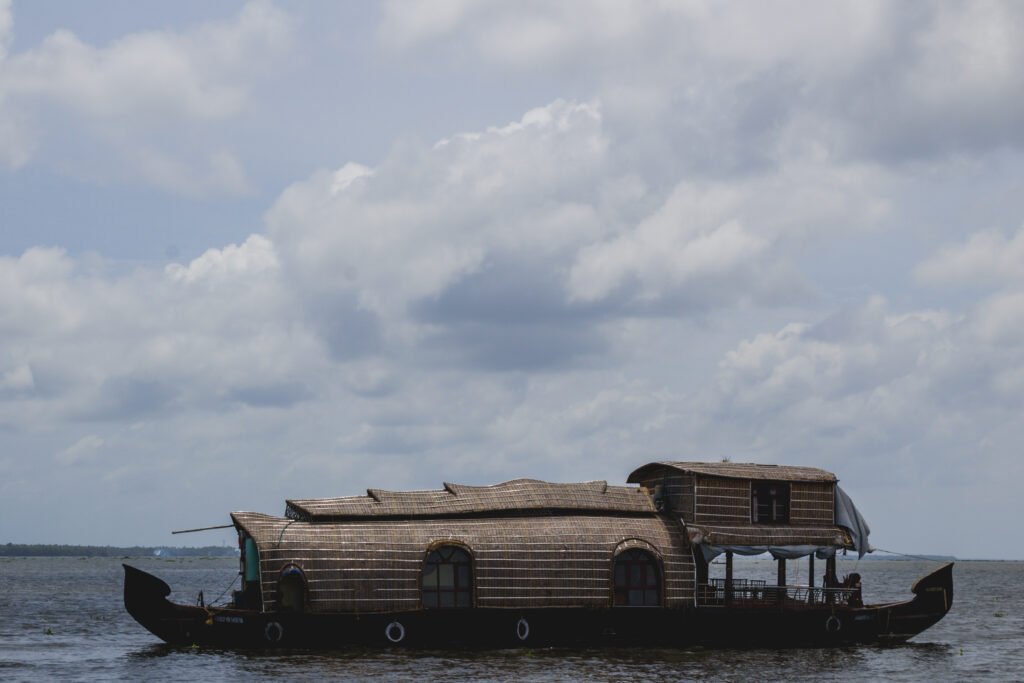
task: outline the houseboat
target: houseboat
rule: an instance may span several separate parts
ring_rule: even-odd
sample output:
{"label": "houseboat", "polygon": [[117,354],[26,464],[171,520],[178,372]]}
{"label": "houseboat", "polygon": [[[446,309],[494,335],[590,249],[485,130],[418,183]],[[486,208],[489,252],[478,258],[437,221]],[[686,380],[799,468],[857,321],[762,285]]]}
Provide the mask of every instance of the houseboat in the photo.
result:
{"label": "houseboat", "polygon": [[[836,551],[870,552],[868,526],[833,474],[817,468],[735,463],[657,462],[637,468],[622,486],[599,481],[563,484],[521,479],[490,486],[447,484],[440,490],[398,492],[370,489],[365,496],[287,501],[284,517],[246,511],[230,514],[239,539],[241,584],[227,605],[180,604],[167,600],[172,590],[163,580],[126,564],[124,594],[127,611],[147,629],[167,643],[219,647],[274,648],[396,647],[601,645],[820,646],[904,642],[943,618],[953,600],[952,563],[918,580],[908,601],[864,605],[859,575],[836,576]],[[768,554],[778,563],[777,582],[736,575],[733,556]],[[787,562],[806,562],[806,583],[787,585]]]}

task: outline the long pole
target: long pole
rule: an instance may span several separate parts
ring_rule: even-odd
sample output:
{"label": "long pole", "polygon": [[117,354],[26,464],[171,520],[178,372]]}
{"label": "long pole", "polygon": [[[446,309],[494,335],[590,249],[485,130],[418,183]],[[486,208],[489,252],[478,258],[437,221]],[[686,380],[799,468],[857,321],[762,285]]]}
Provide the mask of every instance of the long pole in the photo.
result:
{"label": "long pole", "polygon": [[190,533],[210,530],[232,528],[236,525],[233,524],[229,524],[225,525],[221,525],[181,530],[172,531],[171,534],[177,534]]}

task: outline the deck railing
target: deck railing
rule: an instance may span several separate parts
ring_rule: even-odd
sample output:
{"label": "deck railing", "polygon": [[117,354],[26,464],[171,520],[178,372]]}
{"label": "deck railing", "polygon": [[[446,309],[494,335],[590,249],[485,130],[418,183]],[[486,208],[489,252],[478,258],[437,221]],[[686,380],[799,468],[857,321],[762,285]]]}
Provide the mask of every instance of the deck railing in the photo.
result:
{"label": "deck railing", "polygon": [[859,601],[860,588],[830,588],[803,586],[769,586],[762,580],[733,579],[730,592],[724,579],[711,579],[709,584],[697,586],[697,605],[761,606],[784,605],[789,608],[802,606],[843,605],[855,604]]}

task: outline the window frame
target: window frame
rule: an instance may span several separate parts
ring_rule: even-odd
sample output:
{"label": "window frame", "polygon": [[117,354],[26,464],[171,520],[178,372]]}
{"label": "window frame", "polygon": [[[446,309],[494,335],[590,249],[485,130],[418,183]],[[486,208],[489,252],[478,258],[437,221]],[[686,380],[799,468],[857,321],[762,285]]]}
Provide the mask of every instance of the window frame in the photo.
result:
{"label": "window frame", "polygon": [[752,480],[750,484],[750,519],[752,524],[771,525],[790,524],[791,518],[792,490],[791,482],[768,480]]}
{"label": "window frame", "polygon": [[[614,555],[611,570],[612,606],[633,608],[644,607],[661,607],[664,602],[664,573],[660,556],[644,547],[631,546],[624,548]],[[631,599],[637,591],[642,594],[641,604],[632,603]],[[625,580],[620,582],[620,566],[622,570],[621,577]],[[635,573],[633,569],[640,570]]]}
{"label": "window frame", "polygon": [[[469,548],[459,543],[445,542],[430,546],[425,554],[421,568],[419,581],[421,604],[422,609],[465,609],[475,606],[474,556]],[[441,578],[445,568],[450,568],[451,587],[442,584]],[[433,586],[427,586],[428,576],[434,577]],[[451,596],[450,604],[446,604],[445,596]],[[437,561],[432,560],[436,555]]]}

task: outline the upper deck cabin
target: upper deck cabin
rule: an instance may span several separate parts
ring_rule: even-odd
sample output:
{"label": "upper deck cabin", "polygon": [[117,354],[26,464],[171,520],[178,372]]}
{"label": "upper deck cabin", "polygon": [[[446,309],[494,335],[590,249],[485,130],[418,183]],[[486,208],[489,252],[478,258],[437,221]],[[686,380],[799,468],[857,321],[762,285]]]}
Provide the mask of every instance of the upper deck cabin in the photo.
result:
{"label": "upper deck cabin", "polygon": [[640,467],[629,475],[627,482],[640,484],[650,491],[660,509],[680,517],[686,524],[692,542],[723,546],[746,545],[830,545],[843,547],[848,541],[836,524],[836,476],[818,468],[743,463],[657,462]]}
{"label": "upper deck cabin", "polygon": [[[835,573],[835,554],[838,549],[853,549],[862,555],[870,551],[868,526],[848,496],[842,491],[834,474],[817,468],[762,464],[722,462],[716,463],[666,461],[647,464],[631,473],[627,482],[640,484],[650,491],[657,507],[668,514],[678,516],[685,526],[688,540],[694,552],[698,602],[733,602],[736,596],[757,597],[753,602],[774,602],[779,595],[794,595],[793,589],[786,586],[786,561],[807,556],[809,584],[800,594],[809,602],[848,597],[848,591],[840,591]],[[733,554],[757,555],[769,552],[778,562],[778,592],[765,592],[763,580],[755,590],[749,582],[733,579]],[[709,562],[721,553],[726,555],[726,575],[724,579],[709,580]],[[825,589],[814,589],[814,557],[826,560]]]}

